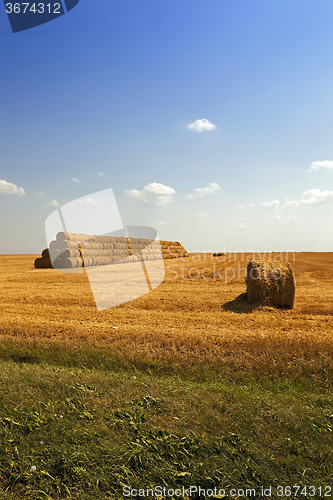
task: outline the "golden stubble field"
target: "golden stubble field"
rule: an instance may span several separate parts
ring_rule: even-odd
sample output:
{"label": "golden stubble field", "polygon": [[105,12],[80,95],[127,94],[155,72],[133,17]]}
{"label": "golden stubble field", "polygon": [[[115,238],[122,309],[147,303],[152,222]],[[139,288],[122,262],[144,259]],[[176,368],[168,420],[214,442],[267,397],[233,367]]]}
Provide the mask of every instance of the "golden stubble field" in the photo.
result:
{"label": "golden stubble field", "polygon": [[[33,265],[36,255],[0,255],[0,340],[31,345],[60,345],[83,349],[87,346],[112,349],[118,356],[150,359],[174,365],[178,363],[192,365],[204,362],[227,372],[239,370],[271,376],[298,373],[306,368],[307,373],[319,374],[331,364],[333,349],[333,253],[304,253],[289,254],[287,259],[293,266],[297,283],[295,307],[291,310],[250,306],[243,295],[246,290],[244,279],[249,254],[232,254],[216,258],[209,254],[191,254],[187,259],[165,260],[166,275],[162,284],[147,295],[125,304],[98,313],[86,274],[63,274],[53,270],[36,270]],[[286,254],[271,254],[272,260],[286,260]]]}

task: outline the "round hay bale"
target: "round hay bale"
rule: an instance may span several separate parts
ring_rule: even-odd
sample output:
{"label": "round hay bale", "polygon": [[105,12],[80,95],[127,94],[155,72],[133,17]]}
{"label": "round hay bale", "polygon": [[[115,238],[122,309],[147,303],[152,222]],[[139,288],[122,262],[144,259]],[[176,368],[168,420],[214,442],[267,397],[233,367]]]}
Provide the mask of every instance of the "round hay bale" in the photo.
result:
{"label": "round hay bale", "polygon": [[60,269],[64,267],[63,265],[63,261],[59,258],[56,258],[53,262],[53,268],[56,269]]}
{"label": "round hay bale", "polygon": [[75,267],[83,267],[83,265],[81,257],[75,257],[72,259],[76,260],[77,266]]}
{"label": "round hay bale", "polygon": [[63,259],[68,258],[80,257],[80,251],[77,249],[64,249],[59,256],[59,258]]}
{"label": "round hay bale", "polygon": [[59,257],[60,257],[61,254],[59,249],[53,249],[49,251],[50,258],[53,263],[54,261],[54,260]]}
{"label": "round hay bale", "polygon": [[115,248],[114,243],[110,242],[107,242],[103,243],[103,248],[106,250],[114,249]]}
{"label": "round hay bale", "polygon": [[78,266],[78,262],[77,262],[76,258],[66,258],[62,260],[62,267],[65,268],[69,269],[72,268],[76,268]]}
{"label": "round hay bale", "polygon": [[40,269],[44,268],[44,259],[40,257],[41,258],[37,258],[34,262],[34,266],[36,269]]}
{"label": "round hay bale", "polygon": [[55,240],[54,240],[50,242],[49,247],[50,250],[57,249],[61,248],[59,246],[60,242]]}
{"label": "round hay bale", "polygon": [[49,249],[47,248],[43,250],[42,253],[42,258],[47,259],[45,258],[50,258],[50,256]]}
{"label": "round hay bale", "polygon": [[80,247],[82,250],[91,249],[93,248],[93,244],[89,241],[85,241],[80,243]]}
{"label": "round hay bale", "polygon": [[93,241],[84,241],[80,243],[81,248],[84,249],[103,249],[103,245],[104,244]]}
{"label": "round hay bale", "polygon": [[89,267],[93,266],[93,259],[90,257],[84,257],[83,260],[83,267]]}
{"label": "round hay bale", "polygon": [[118,242],[114,244],[114,248],[119,249],[127,249],[128,247],[127,243]]}
{"label": "round hay bale", "polygon": [[70,233],[62,231],[60,232],[58,232],[56,236],[56,240],[59,241],[65,240],[70,238]]}
{"label": "round hay bale", "polygon": [[52,263],[50,258],[45,258],[47,259],[43,259],[44,267],[44,268],[48,269],[52,268]]}
{"label": "round hay bale", "polygon": [[76,241],[70,240],[63,240],[58,242],[58,248],[59,250],[63,250],[73,248],[78,248],[78,244]]}
{"label": "round hay bale", "polygon": [[252,259],[248,262],[246,279],[247,289],[247,299],[249,303],[258,303],[262,305],[274,306],[292,309],[294,305],[295,298],[296,284],[295,278],[292,267],[289,263],[274,263],[264,260],[256,260]]}

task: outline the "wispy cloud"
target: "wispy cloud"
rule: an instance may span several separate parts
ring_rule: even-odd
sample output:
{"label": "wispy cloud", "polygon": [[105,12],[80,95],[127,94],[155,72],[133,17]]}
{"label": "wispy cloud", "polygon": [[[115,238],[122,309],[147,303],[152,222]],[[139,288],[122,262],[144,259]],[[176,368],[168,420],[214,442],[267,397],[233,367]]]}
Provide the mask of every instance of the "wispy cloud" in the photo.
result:
{"label": "wispy cloud", "polygon": [[310,172],[322,170],[326,170],[333,169],[333,161],[323,160],[325,161],[317,161],[312,163],[307,171],[308,172]]}
{"label": "wispy cloud", "polygon": [[204,131],[211,131],[216,129],[217,127],[213,123],[206,119],[198,119],[191,123],[187,126],[187,128],[196,132],[200,133]]}
{"label": "wispy cloud", "polygon": [[294,222],[299,220],[299,217],[297,216],[288,216],[282,217],[277,215],[273,217],[273,220],[275,220],[283,222],[290,222],[294,221]]}
{"label": "wispy cloud", "polygon": [[21,196],[25,196],[26,194],[23,188],[19,187],[12,183],[8,182],[4,180],[0,180],[0,192],[6,194]]}
{"label": "wispy cloud", "polygon": [[200,212],[196,214],[196,217],[201,220],[203,220],[207,218],[208,216],[209,215],[203,212]]}
{"label": "wispy cloud", "polygon": [[58,207],[59,205],[59,204],[56,200],[52,200],[51,202],[45,204],[46,207]]}
{"label": "wispy cloud", "polygon": [[279,206],[280,202],[279,200],[275,200],[270,202],[265,202],[260,205],[263,207],[269,209],[277,209]]}
{"label": "wispy cloud", "polygon": [[100,172],[96,175],[100,176],[104,176],[105,174],[102,172]]}
{"label": "wispy cloud", "polygon": [[78,179],[74,177],[72,179],[73,182],[78,183],[80,182],[79,179]]}
{"label": "wispy cloud", "polygon": [[125,190],[125,193],[131,198],[136,198],[141,200],[147,203],[152,203],[158,205],[164,205],[171,202],[173,196],[176,192],[172,187],[167,186],[160,183],[153,182],[144,187],[141,192],[137,189]]}
{"label": "wispy cloud", "polygon": [[37,191],[37,196],[42,197],[40,196],[44,196],[45,193],[42,191]]}
{"label": "wispy cloud", "polygon": [[195,188],[194,190],[194,194],[189,194],[185,195],[187,199],[191,199],[195,198],[195,196],[201,197],[208,194],[212,194],[217,191],[222,189],[221,188],[216,182],[214,183],[210,183],[206,186],[201,188]]}

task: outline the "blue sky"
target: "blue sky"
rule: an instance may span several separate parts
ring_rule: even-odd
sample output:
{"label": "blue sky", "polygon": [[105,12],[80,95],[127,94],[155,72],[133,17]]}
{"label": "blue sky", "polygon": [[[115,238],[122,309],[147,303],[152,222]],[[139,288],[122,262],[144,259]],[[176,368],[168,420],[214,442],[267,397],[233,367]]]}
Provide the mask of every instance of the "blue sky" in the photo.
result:
{"label": "blue sky", "polygon": [[333,29],[333,5],[331,1],[254,0],[100,0],[96,2],[80,0],[78,6],[64,16],[45,25],[12,35],[4,6],[0,5],[0,227],[0,253],[39,253],[46,245],[44,221],[56,207],[107,188],[113,189],[125,225],[149,225],[157,228],[161,239],[179,240],[190,250],[293,250],[330,251],[333,243]]}

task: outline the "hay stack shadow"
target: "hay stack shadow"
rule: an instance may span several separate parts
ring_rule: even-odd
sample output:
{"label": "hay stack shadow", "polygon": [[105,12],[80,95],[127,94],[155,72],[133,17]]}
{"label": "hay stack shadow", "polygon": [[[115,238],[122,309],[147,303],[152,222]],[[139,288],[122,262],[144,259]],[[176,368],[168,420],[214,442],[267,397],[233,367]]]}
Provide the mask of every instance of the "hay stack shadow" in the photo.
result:
{"label": "hay stack shadow", "polygon": [[247,294],[246,292],[239,295],[234,299],[222,305],[222,309],[226,311],[231,311],[240,314],[245,314],[250,313],[256,310],[260,305],[259,303],[251,304],[248,302],[247,298]]}

